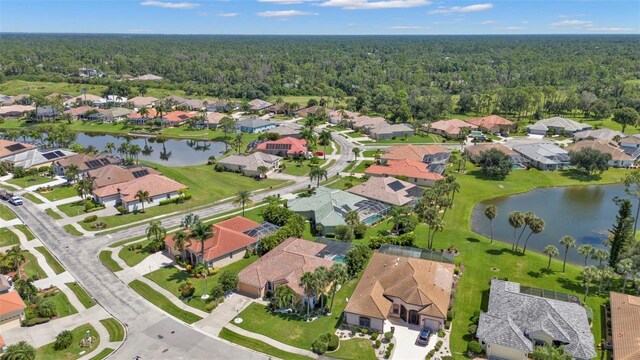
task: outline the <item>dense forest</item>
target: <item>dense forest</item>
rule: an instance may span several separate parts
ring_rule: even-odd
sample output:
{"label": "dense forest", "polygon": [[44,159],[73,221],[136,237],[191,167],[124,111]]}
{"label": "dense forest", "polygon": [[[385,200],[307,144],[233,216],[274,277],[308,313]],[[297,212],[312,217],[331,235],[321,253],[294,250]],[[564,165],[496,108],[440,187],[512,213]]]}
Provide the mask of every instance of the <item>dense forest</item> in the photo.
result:
{"label": "dense forest", "polygon": [[[545,114],[561,114],[579,109],[588,117],[599,118],[608,117],[615,108],[630,107],[640,110],[640,37],[634,35],[604,36],[342,36],[178,36],[138,35],[41,35],[3,34],[0,39],[0,81],[11,79],[81,82],[110,85],[125,74],[136,76],[148,73],[159,75],[167,79],[152,86],[186,90],[187,94],[246,99],[288,95],[314,95],[348,101],[349,107],[365,112],[382,114],[396,121],[410,121],[416,119],[433,119],[444,113],[496,112],[522,117],[539,117]],[[86,80],[77,76],[80,67],[94,68],[107,74],[104,78]],[[129,81],[130,86],[112,86],[131,95],[138,84]]]}

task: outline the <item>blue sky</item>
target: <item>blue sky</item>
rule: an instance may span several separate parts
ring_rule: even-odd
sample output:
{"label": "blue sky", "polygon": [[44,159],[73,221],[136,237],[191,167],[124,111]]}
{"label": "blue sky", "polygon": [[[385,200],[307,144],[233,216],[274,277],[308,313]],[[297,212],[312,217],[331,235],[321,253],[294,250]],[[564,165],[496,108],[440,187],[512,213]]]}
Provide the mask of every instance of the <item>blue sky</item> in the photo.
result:
{"label": "blue sky", "polygon": [[547,34],[640,33],[640,1],[636,0],[451,0],[187,0],[110,0],[0,0],[0,32],[118,33],[165,34],[428,34]]}

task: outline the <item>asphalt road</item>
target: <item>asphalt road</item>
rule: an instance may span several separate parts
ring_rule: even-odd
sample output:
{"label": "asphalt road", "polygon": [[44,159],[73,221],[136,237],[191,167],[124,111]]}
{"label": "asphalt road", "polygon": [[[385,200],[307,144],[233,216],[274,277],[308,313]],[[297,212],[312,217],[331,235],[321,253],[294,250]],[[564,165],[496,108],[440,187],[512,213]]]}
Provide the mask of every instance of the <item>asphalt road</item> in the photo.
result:
{"label": "asphalt road", "polygon": [[[98,254],[103,248],[112,243],[143,235],[147,225],[140,225],[105,236],[95,237],[77,237],[69,235],[61,226],[33,204],[27,201],[24,205],[12,208],[19,217],[46,246],[85,289],[113,316],[126,325],[127,337],[124,343],[111,357],[119,359],[132,359],[139,355],[141,360],[152,359],[241,359],[245,360],[266,359],[265,355],[257,353],[206,334],[164,313],[143,298],[121,281],[98,261]],[[329,178],[345,168],[348,160],[353,158],[352,144],[337,134],[332,135],[341,148],[341,154],[334,164],[327,169]],[[286,187],[255,195],[254,200],[259,201],[271,195],[290,193],[309,186],[310,182],[308,178],[301,178],[295,183]],[[195,211],[201,218],[209,217],[236,208],[230,202]],[[170,228],[179,225],[182,215],[161,220],[164,227]]]}

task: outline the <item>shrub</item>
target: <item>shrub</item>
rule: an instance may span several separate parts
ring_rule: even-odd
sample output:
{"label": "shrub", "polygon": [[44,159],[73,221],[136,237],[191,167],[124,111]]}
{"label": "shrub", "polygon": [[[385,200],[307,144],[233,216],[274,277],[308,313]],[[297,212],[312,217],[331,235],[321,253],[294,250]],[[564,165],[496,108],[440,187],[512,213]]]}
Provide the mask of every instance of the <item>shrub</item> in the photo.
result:
{"label": "shrub", "polygon": [[221,284],[217,283],[213,286],[213,287],[211,291],[211,296],[216,300],[224,296],[224,290]]}
{"label": "shrub", "polygon": [[468,333],[471,334],[475,334],[477,329],[477,325],[476,324],[472,324],[470,325],[469,325],[468,329]]}
{"label": "shrub", "polygon": [[210,312],[214,310],[220,304],[216,301],[213,301],[205,305],[205,311]]}
{"label": "shrub", "polygon": [[[454,313],[453,310],[449,310],[447,313],[447,320],[450,321],[453,319],[453,318]],[[473,317],[472,318],[473,320]]]}
{"label": "shrub", "polygon": [[368,228],[367,227],[365,224],[359,223],[353,228],[353,232],[356,239],[363,239],[366,233]]}
{"label": "shrub", "polygon": [[483,350],[479,342],[477,341],[470,341],[468,345],[468,350],[473,353],[476,354],[480,354],[484,351]]}
{"label": "shrub", "polygon": [[312,345],[312,351],[317,354],[322,355],[326,352],[328,348],[328,344],[322,340],[320,339],[316,339]]}
{"label": "shrub", "polygon": [[192,282],[188,281],[186,281],[186,282],[180,285],[179,290],[182,297],[187,298],[193,296],[193,295],[195,291],[195,287]]}
{"label": "shrub", "polygon": [[372,332],[370,337],[372,341],[373,339],[374,341],[377,340],[377,339],[379,335],[377,332]]}
{"label": "shrub", "polygon": [[37,308],[36,313],[38,317],[47,318],[51,318],[57,315],[57,312],[55,304],[52,301],[48,300],[44,300]]}
{"label": "shrub", "polygon": [[67,348],[72,344],[73,340],[73,336],[72,332],[68,330],[64,330],[57,335],[54,345],[54,349],[57,350],[62,350]]}
{"label": "shrub", "polygon": [[389,349],[393,350],[394,346],[394,344],[392,343],[388,345],[388,349]]}
{"label": "shrub", "polygon": [[454,269],[454,273],[455,275],[459,275],[460,273],[460,268],[456,266]]}
{"label": "shrub", "polygon": [[97,215],[92,215],[85,217],[84,220],[85,223],[88,223],[96,221],[98,217]]}
{"label": "shrub", "polygon": [[442,330],[438,330],[437,334],[439,338],[445,337],[446,333]]}
{"label": "shrub", "polygon": [[377,350],[381,345],[381,341],[379,340],[375,340],[375,344],[374,346]]}
{"label": "shrub", "polygon": [[346,225],[339,225],[335,227],[335,235],[338,240],[347,241],[349,242],[353,240],[354,236],[354,232],[352,228],[350,226]]}
{"label": "shrub", "polygon": [[85,208],[85,212],[89,212],[95,208],[96,206],[96,204],[92,201],[86,201],[84,205]]}
{"label": "shrub", "polygon": [[352,328],[351,326],[350,332],[351,330],[351,335],[354,336],[358,331],[359,330],[358,327],[354,326]]}
{"label": "shrub", "polygon": [[117,210],[121,215],[125,213],[126,212],[126,208],[125,207],[121,205],[122,206],[119,206],[116,208]]}
{"label": "shrub", "polygon": [[32,326],[49,322],[51,320],[48,318],[36,317],[27,320],[23,322],[23,325],[28,327]]}
{"label": "shrub", "polygon": [[452,356],[445,356],[441,357],[441,360],[454,360],[454,357]]}
{"label": "shrub", "polygon": [[386,332],[385,334],[384,332],[384,337],[387,342],[389,342],[393,337],[393,333],[391,332]]}
{"label": "shrub", "polygon": [[479,322],[480,310],[475,310],[473,314],[470,319],[471,322],[475,324],[477,324]]}
{"label": "shrub", "polygon": [[434,348],[436,350],[434,351],[439,351],[443,344],[443,341],[439,340],[436,344]]}
{"label": "shrub", "polygon": [[339,344],[339,337],[338,339],[337,335],[328,333],[327,335],[328,337],[328,351],[334,351],[338,348]]}
{"label": "shrub", "polygon": [[362,334],[366,336],[368,333],[368,329],[366,328],[361,328],[360,330]]}
{"label": "shrub", "polygon": [[450,320],[446,320],[448,321],[445,321],[445,327],[448,331],[449,330],[451,325],[451,321]]}

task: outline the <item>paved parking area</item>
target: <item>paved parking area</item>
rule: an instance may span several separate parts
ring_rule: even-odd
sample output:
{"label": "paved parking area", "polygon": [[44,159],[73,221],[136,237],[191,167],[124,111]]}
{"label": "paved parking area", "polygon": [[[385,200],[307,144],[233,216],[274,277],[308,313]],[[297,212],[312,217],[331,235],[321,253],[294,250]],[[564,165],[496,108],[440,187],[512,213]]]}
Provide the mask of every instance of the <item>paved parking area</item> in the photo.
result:
{"label": "paved parking area", "polygon": [[417,325],[410,328],[399,324],[386,323],[384,327],[388,329],[391,325],[395,327],[394,337],[396,342],[392,358],[398,360],[423,360],[429,351],[433,349],[438,340],[437,334],[433,333],[430,338],[427,346],[421,346],[414,344],[420,332],[420,328]]}

